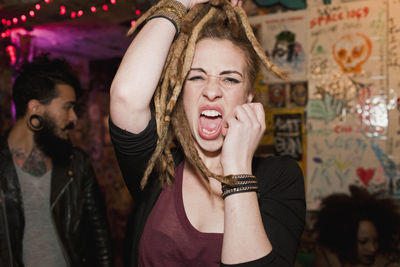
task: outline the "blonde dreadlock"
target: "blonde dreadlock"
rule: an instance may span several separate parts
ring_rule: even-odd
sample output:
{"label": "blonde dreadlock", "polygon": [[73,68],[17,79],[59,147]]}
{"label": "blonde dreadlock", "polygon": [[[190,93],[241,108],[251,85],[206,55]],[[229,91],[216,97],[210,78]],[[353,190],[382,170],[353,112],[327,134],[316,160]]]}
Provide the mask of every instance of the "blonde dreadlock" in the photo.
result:
{"label": "blonde dreadlock", "polygon": [[[154,103],[158,137],[157,146],[149,162],[141,182],[142,189],[146,185],[149,175],[155,166],[159,174],[161,185],[174,183],[174,162],[171,151],[175,137],[182,148],[185,155],[185,159],[198,169],[203,178],[208,182],[208,177],[212,177],[221,182],[231,184],[230,176],[223,176],[212,173],[205,165],[201,159],[196,148],[183,107],[182,101],[180,97],[182,88],[192,63],[196,44],[200,39],[208,37],[206,32],[212,26],[219,36],[223,31],[232,33],[231,41],[236,44],[238,36],[244,36],[246,45],[250,45],[251,49],[244,49],[256,54],[257,60],[261,61],[267,69],[279,77],[284,78],[284,74],[268,59],[253,33],[244,11],[239,7],[233,7],[225,0],[211,0],[207,3],[194,6],[185,16],[182,23],[182,30],[172,45],[167,58],[159,84],[154,95]],[[158,4],[147,11],[127,33],[130,34],[159,8],[169,0],[161,0]],[[247,67],[257,69],[258,66],[251,66],[251,59]],[[251,79],[255,79],[254,72]],[[211,36],[216,35],[211,32]]]}

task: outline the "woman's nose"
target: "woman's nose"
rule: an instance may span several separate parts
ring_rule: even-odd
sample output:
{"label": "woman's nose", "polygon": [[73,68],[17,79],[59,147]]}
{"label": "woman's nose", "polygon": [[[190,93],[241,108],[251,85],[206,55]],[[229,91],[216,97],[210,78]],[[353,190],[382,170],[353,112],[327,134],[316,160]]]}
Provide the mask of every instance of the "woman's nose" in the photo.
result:
{"label": "woman's nose", "polygon": [[222,89],[219,81],[219,77],[208,77],[206,85],[203,89],[203,95],[210,100],[213,101],[221,97],[222,95]]}

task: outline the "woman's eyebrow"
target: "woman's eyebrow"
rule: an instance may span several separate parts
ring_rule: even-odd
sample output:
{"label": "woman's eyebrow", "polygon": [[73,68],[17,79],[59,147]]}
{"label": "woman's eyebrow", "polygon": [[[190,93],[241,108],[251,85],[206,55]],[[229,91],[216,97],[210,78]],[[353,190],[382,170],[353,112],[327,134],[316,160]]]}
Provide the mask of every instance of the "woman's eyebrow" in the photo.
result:
{"label": "woman's eyebrow", "polygon": [[[235,70],[227,70],[220,72],[219,76],[220,75],[233,74],[236,74],[242,77],[243,77],[242,73],[239,72]],[[202,68],[191,68],[190,71],[197,71],[202,72],[206,74],[208,73]]]}
{"label": "woman's eyebrow", "polygon": [[197,71],[205,73],[207,72],[202,68],[191,68],[190,71]]}
{"label": "woman's eyebrow", "polygon": [[227,71],[223,71],[219,74],[221,75],[228,74],[237,74],[242,77],[244,76],[239,72],[234,70],[225,70]]}

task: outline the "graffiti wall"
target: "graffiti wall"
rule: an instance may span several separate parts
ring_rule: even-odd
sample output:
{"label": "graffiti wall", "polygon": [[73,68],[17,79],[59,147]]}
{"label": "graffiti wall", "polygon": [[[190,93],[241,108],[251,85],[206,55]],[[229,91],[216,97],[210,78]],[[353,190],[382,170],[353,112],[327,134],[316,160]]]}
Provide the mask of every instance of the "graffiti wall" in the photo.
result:
{"label": "graffiti wall", "polygon": [[[400,198],[400,153],[395,153],[400,147],[400,18],[400,0],[363,0],[359,1],[334,1],[329,5],[309,5],[308,10],[259,16],[250,19],[257,36],[265,51],[272,61],[286,72],[290,78],[286,81],[281,81],[266,72],[256,82],[258,100],[264,104],[266,111],[267,130],[260,147],[270,147],[269,153],[278,155],[287,154],[298,160],[306,175],[307,206],[309,210],[317,209],[322,198],[334,192],[348,192],[348,185],[353,184],[365,187],[371,192],[378,192]],[[301,122],[305,130],[301,132],[300,127],[296,122]]]}
{"label": "graffiti wall", "polygon": [[359,1],[347,4],[323,6],[308,10],[309,63],[308,67],[309,97],[307,112],[307,204],[309,209],[317,208],[321,198],[333,192],[345,192],[350,184],[356,184],[367,187],[371,192],[383,190],[394,196],[400,194],[400,188],[397,184],[398,176],[394,162],[388,154],[387,144],[388,136],[388,106],[387,39],[387,21],[388,13],[386,1]]}
{"label": "graffiti wall", "polygon": [[[400,9],[400,0],[396,0],[394,1],[389,1],[388,20],[388,58],[387,62],[388,66],[388,86],[389,90],[388,95],[388,106],[389,118],[388,135],[387,150],[388,154],[396,166],[397,172],[397,176],[400,175],[400,153],[398,152],[400,148],[400,74],[400,19],[399,15]],[[400,179],[396,179],[397,184]],[[396,184],[396,188],[400,185]]]}

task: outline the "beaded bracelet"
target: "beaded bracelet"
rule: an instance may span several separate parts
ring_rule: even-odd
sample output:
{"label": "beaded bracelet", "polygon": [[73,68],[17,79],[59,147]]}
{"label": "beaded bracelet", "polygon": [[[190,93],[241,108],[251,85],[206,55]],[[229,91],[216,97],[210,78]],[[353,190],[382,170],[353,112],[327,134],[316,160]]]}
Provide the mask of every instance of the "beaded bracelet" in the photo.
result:
{"label": "beaded bracelet", "polygon": [[235,181],[235,185],[222,184],[222,197],[224,200],[227,196],[238,193],[247,192],[258,191],[258,183],[256,177],[253,175],[245,174],[242,174],[238,175],[233,175],[231,179]]}
{"label": "beaded bracelet", "polygon": [[151,16],[146,19],[146,22],[152,19],[160,17],[163,18],[168,19],[174,26],[176,30],[176,33],[174,39],[176,39],[180,31],[183,17],[186,15],[187,11],[186,7],[180,2],[175,0],[169,0],[171,1],[167,1],[156,10],[154,12]]}

